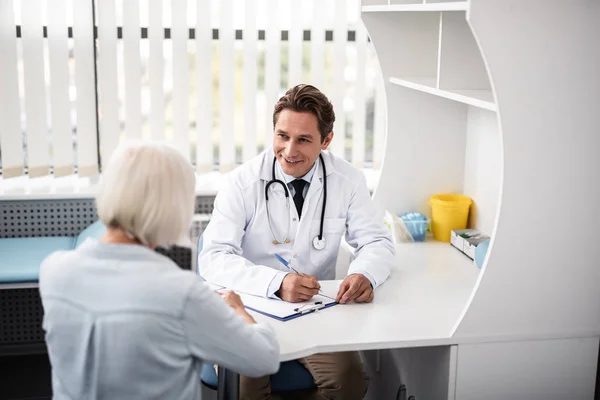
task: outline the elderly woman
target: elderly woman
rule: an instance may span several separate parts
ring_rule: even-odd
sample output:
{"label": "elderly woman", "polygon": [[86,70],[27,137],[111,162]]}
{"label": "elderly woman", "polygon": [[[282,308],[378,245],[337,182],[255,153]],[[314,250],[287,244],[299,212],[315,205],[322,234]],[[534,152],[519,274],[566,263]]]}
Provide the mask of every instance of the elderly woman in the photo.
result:
{"label": "elderly woman", "polygon": [[103,173],[96,200],[99,218],[108,228],[100,240],[88,239],[77,250],[54,253],[43,262],[40,272],[40,290],[45,313],[43,325],[51,363],[54,399],[198,399],[200,395],[200,372],[202,362],[217,363],[243,374],[257,377],[274,373],[278,368],[279,347],[274,333],[269,326],[257,324],[245,310],[238,296],[230,292],[221,297],[191,272],[181,270],[169,259],[152,250],[155,246],[172,244],[185,235],[189,227],[194,207],[195,178],[191,166],[179,152],[165,145],[142,143],[120,147]]}

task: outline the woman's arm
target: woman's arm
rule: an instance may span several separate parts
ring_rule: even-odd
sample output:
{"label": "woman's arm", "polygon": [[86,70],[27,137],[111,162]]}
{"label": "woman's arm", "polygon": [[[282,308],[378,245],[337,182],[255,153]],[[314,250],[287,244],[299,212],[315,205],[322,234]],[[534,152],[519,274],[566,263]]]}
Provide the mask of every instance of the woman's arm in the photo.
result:
{"label": "woman's arm", "polygon": [[279,346],[274,331],[268,325],[251,323],[255,321],[243,310],[234,311],[221,297],[202,282],[198,281],[193,284],[188,294],[182,317],[187,341],[192,355],[208,362],[212,362],[247,376],[254,377],[269,375],[277,372],[279,365]]}

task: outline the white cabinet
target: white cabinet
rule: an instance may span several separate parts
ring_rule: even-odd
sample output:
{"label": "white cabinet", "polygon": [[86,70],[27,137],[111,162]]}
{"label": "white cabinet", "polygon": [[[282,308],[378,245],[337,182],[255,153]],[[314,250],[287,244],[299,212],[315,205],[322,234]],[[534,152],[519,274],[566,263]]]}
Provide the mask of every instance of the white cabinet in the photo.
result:
{"label": "white cabinet", "polygon": [[593,399],[596,376],[596,365],[598,357],[598,337],[584,338],[472,344],[458,345],[456,383],[456,400],[493,400],[516,399],[536,400]]}
{"label": "white cabinet", "polygon": [[510,342],[463,344],[449,346],[421,347],[366,352],[362,354],[371,382],[367,400],[386,399],[408,399],[411,395],[416,400],[498,400],[513,399],[536,400],[562,400],[567,399],[590,400],[594,397],[599,341],[598,337]]}
{"label": "white cabinet", "polygon": [[408,399],[411,395],[416,400],[454,400],[456,376],[457,346],[437,346],[435,347],[420,347],[366,352],[362,354],[371,381],[369,390],[366,400],[392,399]]}

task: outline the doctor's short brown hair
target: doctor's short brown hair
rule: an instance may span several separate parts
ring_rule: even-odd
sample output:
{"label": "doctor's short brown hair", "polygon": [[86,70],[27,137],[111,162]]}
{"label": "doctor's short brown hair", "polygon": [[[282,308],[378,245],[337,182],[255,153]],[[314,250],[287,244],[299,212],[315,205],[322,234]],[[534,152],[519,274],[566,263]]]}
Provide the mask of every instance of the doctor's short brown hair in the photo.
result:
{"label": "doctor's short brown hair", "polygon": [[297,112],[310,112],[317,118],[319,130],[321,137],[321,142],[323,142],[328,134],[333,130],[335,115],[332,104],[326,96],[318,89],[312,85],[304,84],[299,84],[287,90],[285,94],[278,101],[274,106],[273,119],[273,127],[275,126],[279,115],[284,109],[290,109]]}

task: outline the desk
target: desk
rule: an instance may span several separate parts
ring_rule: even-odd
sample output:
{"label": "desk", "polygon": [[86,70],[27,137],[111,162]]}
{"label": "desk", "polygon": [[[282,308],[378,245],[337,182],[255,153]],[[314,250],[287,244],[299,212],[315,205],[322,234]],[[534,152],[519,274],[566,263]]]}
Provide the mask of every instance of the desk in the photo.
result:
{"label": "desk", "polygon": [[[440,345],[452,343],[451,337],[455,326],[460,318],[478,278],[479,270],[466,256],[445,243],[432,242],[397,244],[397,266],[385,283],[376,289],[374,301],[369,304],[355,304],[341,305],[286,322],[281,322],[251,311],[257,322],[271,325],[276,331],[281,350],[280,361],[287,361],[323,352],[367,350]],[[228,399],[227,394],[220,393],[220,399]]]}
{"label": "desk", "polygon": [[469,259],[446,243],[433,242],[397,244],[397,266],[385,283],[376,289],[374,301],[369,304],[355,304],[340,305],[300,318],[285,322],[281,322],[257,313],[251,313],[258,323],[266,323],[275,328],[281,348],[281,361],[286,361],[322,352],[362,350],[448,344],[455,326],[459,319],[475,285],[480,270]]}
{"label": "desk", "polygon": [[[341,305],[283,323],[256,313],[252,313],[257,322],[269,324],[275,329],[281,348],[281,362],[322,352],[382,350],[383,359],[381,373],[370,352],[362,353],[367,355],[365,366],[372,376],[371,387],[377,390],[397,390],[400,380],[408,386],[407,396],[414,395],[416,400],[438,399],[463,400],[519,398],[524,399],[593,399],[599,339],[596,333],[585,336],[525,336],[495,337],[484,335],[466,337],[455,335],[456,328],[460,322],[480,277],[480,271],[471,260],[448,244],[433,241],[422,243],[398,244],[397,249],[397,266],[387,281],[377,289],[373,303]],[[219,392],[219,399],[234,399],[228,395],[237,392],[239,378],[228,371],[227,387]],[[380,399],[395,398],[395,393],[374,393],[371,398]]]}

